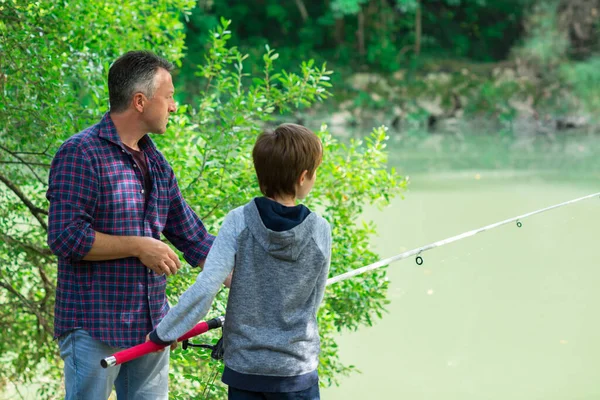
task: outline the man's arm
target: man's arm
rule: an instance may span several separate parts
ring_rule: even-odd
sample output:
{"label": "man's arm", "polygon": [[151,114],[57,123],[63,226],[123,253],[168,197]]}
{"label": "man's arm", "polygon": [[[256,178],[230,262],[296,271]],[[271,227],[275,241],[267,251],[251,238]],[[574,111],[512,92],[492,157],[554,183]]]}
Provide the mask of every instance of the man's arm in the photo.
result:
{"label": "man's arm", "polygon": [[47,197],[50,202],[49,215],[48,245],[54,254],[60,257],[75,261],[83,260],[92,261],[112,260],[128,257],[137,257],[149,268],[160,274],[174,274],[181,265],[175,253],[165,244],[150,237],[132,237],[114,236],[96,232],[93,228],[94,220],[93,216],[99,192],[98,182],[95,170],[88,156],[75,144],[68,144],[60,148],[53,161],[50,172]]}
{"label": "man's arm", "polygon": [[172,170],[169,196],[170,198],[170,205],[166,222],[163,232],[164,236],[178,249],[182,252],[187,262],[193,267],[202,266],[206,258],[214,240],[214,236],[208,233],[200,219],[183,198]]}
{"label": "man's arm", "polygon": [[48,221],[48,244],[53,253],[59,257],[75,261],[81,260],[90,250],[95,240],[95,233],[92,227],[94,222],[93,215],[98,196],[98,182],[96,174],[90,160],[77,144],[67,143],[61,147],[53,159],[50,171],[47,197],[50,203]]}
{"label": "man's arm", "polygon": [[151,237],[121,236],[116,236],[95,232],[95,240],[90,251],[83,258],[83,260],[90,261],[99,261],[119,259],[129,257],[138,257],[142,263],[157,273],[169,275],[174,274],[178,271],[181,266],[180,260],[170,247],[164,243]]}

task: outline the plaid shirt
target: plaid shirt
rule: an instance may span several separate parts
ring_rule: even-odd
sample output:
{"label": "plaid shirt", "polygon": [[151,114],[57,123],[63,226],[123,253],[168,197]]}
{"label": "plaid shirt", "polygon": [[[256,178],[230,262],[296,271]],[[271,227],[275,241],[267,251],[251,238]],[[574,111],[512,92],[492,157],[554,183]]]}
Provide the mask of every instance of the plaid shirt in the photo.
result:
{"label": "plaid shirt", "polygon": [[166,277],[155,273],[146,267],[135,257],[99,262],[82,260],[90,250],[95,238],[95,231],[118,236],[149,236],[159,239],[161,233],[181,251],[189,264],[196,266],[205,259],[214,239],[205,229],[200,220],[183,198],[171,167],[147,135],[138,144],[146,155],[153,186],[147,203],[143,189],[143,177],[132,156],[122,143],[108,112],[99,123],[70,138],[61,146],[52,163],[47,197],[50,202],[48,242],[51,249],[58,257],[58,277],[55,310],[55,338],[75,328],[85,329],[94,338],[114,347],[129,347],[145,341],[145,336],[158,324],[169,309],[165,293]]}

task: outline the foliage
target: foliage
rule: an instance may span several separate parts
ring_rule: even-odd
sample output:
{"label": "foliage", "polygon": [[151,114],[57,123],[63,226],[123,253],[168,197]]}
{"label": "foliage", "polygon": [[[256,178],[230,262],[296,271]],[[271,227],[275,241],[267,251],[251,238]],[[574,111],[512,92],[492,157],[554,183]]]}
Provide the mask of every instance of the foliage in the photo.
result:
{"label": "foliage", "polygon": [[[150,49],[178,63],[182,59],[183,37],[180,15],[187,15],[194,2],[189,0],[130,1],[126,8],[94,0],[29,2],[6,0],[0,2],[0,120],[0,263],[0,352],[4,367],[0,372],[0,381],[11,380],[18,383],[30,383],[49,376],[52,383],[45,382],[38,398],[52,398],[59,393],[61,367],[56,345],[52,340],[52,318],[56,276],[56,261],[45,245],[47,206],[45,196],[49,161],[63,140],[100,118],[107,107],[106,78],[109,62],[125,51],[135,48]],[[159,147],[172,163],[185,196],[210,229],[215,233],[226,212],[257,194],[249,151],[256,136],[276,113],[307,107],[328,95],[330,71],[312,61],[302,62],[296,73],[276,70],[273,65],[279,55],[268,47],[262,56],[262,74],[248,74],[244,66],[247,56],[229,44],[228,21],[222,20],[206,46],[205,59],[195,77],[203,91],[197,93],[197,107],[181,106],[166,136],[156,138]],[[393,171],[386,171],[385,128],[378,129],[363,143],[355,142],[347,147],[338,142],[323,128],[319,133],[324,142],[325,154],[318,184],[308,204],[319,210],[333,225],[335,242],[332,275],[364,265],[377,257],[367,247],[375,227],[359,223],[362,207],[369,203],[384,205],[407,184]],[[382,270],[327,289],[327,302],[320,312],[323,346],[321,372],[325,382],[335,383],[340,374],[351,370],[338,361],[334,333],[343,328],[355,329],[381,315],[385,303],[386,273]],[[172,397],[186,399],[201,393],[221,396],[224,390],[217,384],[220,365],[209,360],[206,353],[190,350],[174,352]],[[188,268],[169,282],[169,296],[174,301],[193,279],[196,271]],[[225,289],[215,303],[211,315],[224,313]]]}
{"label": "foliage", "polygon": [[600,108],[600,95],[597,89],[600,84],[600,56],[594,56],[587,60],[574,63],[567,63],[561,66],[559,73],[566,83],[571,86],[575,94],[580,100],[581,107],[593,114]]}
{"label": "foliage", "polygon": [[[244,72],[244,62],[248,58],[236,48],[226,46],[230,36],[227,20],[221,26],[213,33],[205,65],[198,72],[203,91],[199,107],[180,112],[171,137],[161,137],[158,142],[175,169],[185,196],[193,202],[195,210],[214,231],[227,211],[246,202],[259,193],[252,167],[251,150],[255,139],[265,124],[272,122],[274,111],[287,112],[303,105],[309,107],[314,101],[326,98],[330,71],[318,66],[311,60],[302,63],[298,74],[274,70],[274,62],[279,55],[267,46],[262,58],[263,72],[259,76]],[[306,204],[322,212],[333,226],[334,246],[331,276],[376,260],[376,255],[368,250],[369,238],[374,232],[374,226],[358,224],[364,204],[373,203],[384,205],[406,184],[394,171],[387,172],[385,147],[386,133],[384,128],[377,129],[365,142],[354,142],[347,147],[338,142],[323,127],[319,133],[324,143],[324,161],[319,170],[318,182]],[[381,271],[349,282],[341,283],[328,289],[326,304],[321,310],[319,319],[323,343],[321,362],[321,376],[325,382],[336,383],[339,375],[350,370],[338,361],[334,333],[344,328],[356,329],[359,325],[368,324],[384,310],[386,282],[385,272]],[[197,362],[207,354],[191,353],[185,356],[189,366],[183,373],[188,378],[187,382],[177,381],[177,387],[194,384],[209,393],[220,393],[219,387],[209,388],[214,371],[219,372],[218,365],[208,364],[204,373],[197,374]],[[175,294],[186,288],[194,277],[193,273],[178,275],[171,283],[171,292]],[[223,314],[226,289],[220,294],[211,315]]]}
{"label": "foliage", "polygon": [[333,0],[330,6],[333,13],[337,15],[353,15],[357,14],[361,11],[361,7],[369,1],[367,0]]}
{"label": "foliage", "polygon": [[[464,57],[479,61],[492,61],[504,58],[522,33],[522,20],[532,0],[488,1],[445,0],[431,1],[407,0],[332,0],[328,2],[313,0],[300,0],[285,2],[274,0],[248,1],[244,2],[225,0],[217,2],[205,0],[193,12],[186,25],[188,34],[186,44],[190,50],[187,69],[182,72],[186,83],[193,80],[194,65],[200,65],[206,42],[202,32],[204,28],[216,26],[219,15],[236,21],[234,44],[250,53],[254,53],[268,43],[279,49],[284,67],[294,67],[301,58],[311,57],[319,60],[323,57],[335,61],[335,65],[351,65],[356,69],[367,66],[384,71],[393,71],[406,64],[415,51],[415,41],[421,41],[424,52],[441,56]],[[417,24],[422,25],[422,38],[418,38]]]}
{"label": "foliage", "polygon": [[[540,86],[544,87],[540,91],[542,102],[554,103],[557,112],[569,113],[574,110],[594,113],[600,104],[600,99],[594,89],[600,80],[599,59],[597,44],[600,39],[597,20],[598,3],[575,0],[552,0],[544,2],[537,2],[525,18],[525,35],[521,45],[515,48],[513,52],[516,57],[529,66],[541,79]],[[552,96],[547,95],[550,87],[556,95]]]}
{"label": "foliage", "polygon": [[554,1],[542,2],[536,4],[528,15],[526,21],[526,31],[527,35],[521,46],[515,49],[516,55],[544,67],[552,67],[565,60],[567,51],[569,45],[567,35],[559,29],[557,11],[559,1],[555,0]]}
{"label": "foliage", "polygon": [[[201,91],[194,73],[203,62],[206,49],[205,27],[216,27],[220,14],[236,21],[232,44],[251,55],[245,68],[256,73],[261,71],[260,55],[266,43],[278,48],[279,64],[293,72],[302,59],[313,58],[319,63],[326,58],[337,72],[331,76],[337,98],[351,98],[359,108],[382,109],[388,103],[390,111],[396,103],[412,103],[414,98],[406,97],[404,92],[417,92],[427,78],[426,64],[436,64],[435,72],[461,72],[456,68],[445,69],[444,64],[460,61],[469,71],[468,76],[452,80],[460,89],[447,85],[436,89],[448,105],[456,92],[468,97],[465,115],[482,112],[506,118],[517,115],[508,104],[512,97],[526,98],[533,95],[535,106],[562,113],[583,107],[592,110],[591,97],[581,91],[588,88],[574,83],[573,74],[591,64],[585,58],[596,55],[599,42],[596,2],[583,0],[511,0],[507,1],[489,0],[331,0],[326,2],[313,0],[298,0],[287,2],[268,0],[241,2],[202,0],[186,22],[188,52],[177,81],[187,89],[185,101],[197,105]],[[348,81],[348,75],[365,72],[387,74],[407,72],[407,80],[376,95],[383,95],[380,101],[373,100],[372,93],[357,92]],[[496,82],[496,77],[488,72],[496,67],[515,71],[513,82]],[[484,63],[490,65],[480,75],[478,71]]]}
{"label": "foliage", "polygon": [[[432,46],[440,53],[455,57],[462,57],[477,61],[494,61],[504,59],[522,33],[522,20],[531,2],[530,0],[514,0],[504,1],[482,0],[475,1],[459,0],[447,0],[425,9],[423,20],[424,30],[433,42]],[[430,2],[423,2],[425,8]]]}
{"label": "foliage", "polygon": [[177,16],[188,11],[193,4],[192,0],[156,1],[151,4],[141,0],[132,0],[126,8],[100,1],[40,1],[5,0],[0,2],[0,183],[0,322],[0,351],[4,367],[0,371],[0,381],[30,382],[42,375],[52,375],[54,384],[44,383],[44,397],[50,397],[58,385],[60,373],[57,367],[56,344],[52,342],[52,320],[56,272],[55,259],[45,245],[47,205],[45,198],[48,165],[54,152],[64,139],[99,117],[101,110],[106,108],[105,80],[108,61],[126,50],[139,47],[160,49],[164,55],[174,60],[181,59],[184,36]]}

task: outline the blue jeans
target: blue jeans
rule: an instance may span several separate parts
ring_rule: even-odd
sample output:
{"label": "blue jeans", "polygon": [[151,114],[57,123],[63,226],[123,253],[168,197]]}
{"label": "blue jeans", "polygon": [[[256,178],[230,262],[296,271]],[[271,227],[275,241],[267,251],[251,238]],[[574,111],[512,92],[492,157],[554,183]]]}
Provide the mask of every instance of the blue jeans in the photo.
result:
{"label": "blue jeans", "polygon": [[59,339],[60,354],[64,362],[64,370],[66,394],[65,400],[106,400],[115,386],[118,400],[168,400],[169,348],[162,352],[152,353],[126,363],[105,369],[101,367],[100,360],[122,349],[108,346],[90,337],[85,330],[79,329],[70,332]]}
{"label": "blue jeans", "polygon": [[308,389],[296,392],[279,392],[275,393],[265,392],[254,392],[237,389],[229,386],[228,391],[228,399],[231,400],[320,400],[319,384],[318,383]]}

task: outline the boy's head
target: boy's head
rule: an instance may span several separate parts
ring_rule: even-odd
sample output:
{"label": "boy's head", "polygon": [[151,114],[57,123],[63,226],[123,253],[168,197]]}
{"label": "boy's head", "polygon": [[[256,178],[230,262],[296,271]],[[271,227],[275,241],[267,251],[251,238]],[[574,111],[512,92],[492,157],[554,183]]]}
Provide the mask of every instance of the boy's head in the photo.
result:
{"label": "boy's head", "polygon": [[278,126],[273,132],[265,132],[258,137],[253,150],[253,160],[261,191],[264,195],[271,198],[285,196],[291,196],[302,199],[310,192],[316,177],[316,170],[322,160],[322,145],[320,140],[312,131],[301,125],[288,123]]}

